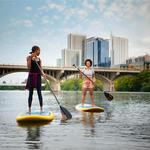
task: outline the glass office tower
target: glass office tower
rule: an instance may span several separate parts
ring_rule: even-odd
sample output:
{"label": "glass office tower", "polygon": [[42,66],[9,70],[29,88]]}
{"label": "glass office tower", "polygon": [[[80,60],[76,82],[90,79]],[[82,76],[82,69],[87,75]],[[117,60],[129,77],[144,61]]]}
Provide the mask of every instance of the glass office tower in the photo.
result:
{"label": "glass office tower", "polygon": [[96,67],[109,67],[110,65],[109,50],[109,41],[105,39],[100,38],[96,38],[92,37],[92,38],[87,39],[87,42],[85,56],[87,56],[83,59],[87,59],[88,58],[92,60],[93,62],[93,66]]}

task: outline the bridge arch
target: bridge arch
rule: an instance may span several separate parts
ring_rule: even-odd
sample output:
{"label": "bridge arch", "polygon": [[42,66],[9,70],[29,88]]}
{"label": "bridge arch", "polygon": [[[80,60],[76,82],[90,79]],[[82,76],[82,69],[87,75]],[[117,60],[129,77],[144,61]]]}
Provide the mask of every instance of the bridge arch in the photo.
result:
{"label": "bridge arch", "polygon": [[102,81],[104,86],[104,88],[103,86],[104,90],[109,91],[113,91],[112,86],[113,86],[113,82],[108,78],[103,75],[99,74],[96,74],[96,79],[98,79]]}
{"label": "bridge arch", "polygon": [[29,73],[26,71],[22,72],[22,71],[17,72],[15,71],[11,71],[9,72],[5,72],[5,73],[0,75],[0,78],[2,78],[9,75],[17,73]]}

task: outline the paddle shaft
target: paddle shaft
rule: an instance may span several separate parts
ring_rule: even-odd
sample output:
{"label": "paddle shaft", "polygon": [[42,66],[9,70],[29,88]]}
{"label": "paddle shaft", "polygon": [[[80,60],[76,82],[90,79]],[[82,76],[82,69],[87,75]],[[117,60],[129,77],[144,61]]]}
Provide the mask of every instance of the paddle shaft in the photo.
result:
{"label": "paddle shaft", "polygon": [[[49,87],[50,90],[54,96],[59,106],[60,106],[60,103],[57,98],[50,86],[50,85],[46,78],[44,78]],[[38,65],[38,67],[42,74],[44,73],[42,69],[36,61],[35,60],[37,67]]]}
{"label": "paddle shaft", "polygon": [[[44,78],[49,87],[50,90],[54,96],[60,108],[62,115],[63,116],[65,116],[66,119],[71,119],[72,117],[71,113],[64,107],[60,105],[60,103],[57,98],[52,89],[50,86],[50,85],[46,78]],[[42,74],[44,74],[43,70],[42,69],[36,61],[35,61],[38,67]],[[63,117],[63,118],[64,118],[65,117]]]}

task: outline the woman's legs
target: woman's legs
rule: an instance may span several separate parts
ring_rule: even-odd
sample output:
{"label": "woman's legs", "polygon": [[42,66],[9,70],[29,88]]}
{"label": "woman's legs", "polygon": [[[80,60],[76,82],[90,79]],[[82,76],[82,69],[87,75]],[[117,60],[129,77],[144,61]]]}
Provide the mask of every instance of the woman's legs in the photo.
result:
{"label": "woman's legs", "polygon": [[86,94],[88,89],[90,94],[91,100],[92,107],[93,106],[95,106],[94,97],[94,93],[93,88],[88,88],[90,89],[84,88],[82,90],[82,102],[81,100],[82,105],[84,105]]}
{"label": "woman's legs", "polygon": [[43,100],[42,96],[41,89],[39,86],[37,89],[38,99],[39,97],[40,110],[42,111],[43,104]]}
{"label": "woman's legs", "polygon": [[29,113],[31,113],[31,109],[32,101],[33,92],[33,88],[30,88],[29,91],[28,104],[29,109]]}
{"label": "woman's legs", "polygon": [[91,88],[89,89],[91,100],[92,107],[93,106],[95,106],[94,97],[94,92],[93,88]]}
{"label": "woman's legs", "polygon": [[82,101],[81,102],[83,106],[84,104],[87,91],[87,88],[84,88],[83,86],[82,91]]}

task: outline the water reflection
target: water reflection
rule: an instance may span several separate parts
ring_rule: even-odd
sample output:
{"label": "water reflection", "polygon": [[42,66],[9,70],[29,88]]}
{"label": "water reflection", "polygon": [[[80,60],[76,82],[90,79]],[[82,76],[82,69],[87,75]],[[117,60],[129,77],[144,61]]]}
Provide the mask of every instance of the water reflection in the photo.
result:
{"label": "water reflection", "polygon": [[104,112],[105,116],[105,120],[111,120],[112,116],[112,108],[113,110],[112,106],[112,102],[107,100],[105,102],[104,109],[105,111]]}
{"label": "water reflection", "polygon": [[94,127],[94,113],[90,113],[82,112],[82,124],[85,126],[90,125],[93,129]]}
{"label": "water reflection", "polygon": [[38,126],[36,127],[27,127],[27,137],[25,141],[27,141],[24,143],[26,143],[29,149],[40,149],[42,145],[42,143],[40,138],[41,130],[40,132],[40,127]]}
{"label": "water reflection", "polygon": [[87,133],[86,134],[87,137],[87,134],[91,136],[94,136],[95,134],[95,122],[94,113],[82,112],[82,118],[81,123],[82,121],[83,126],[87,127],[91,127],[89,128],[90,130],[89,129],[90,132],[89,134],[86,130]]}
{"label": "water reflection", "polygon": [[51,123],[51,121],[47,122],[48,121],[43,122],[45,121],[41,122],[28,122],[30,123],[26,122],[28,123],[20,122],[17,123],[19,127],[26,127],[24,128],[29,127],[34,127],[47,125]]}
{"label": "water reflection", "polygon": [[116,108],[113,108],[112,103],[112,101],[105,100],[102,102],[102,106],[104,109],[104,113],[101,115],[100,113],[98,121],[101,122],[106,122],[107,120],[111,120],[112,118],[112,110]]}

